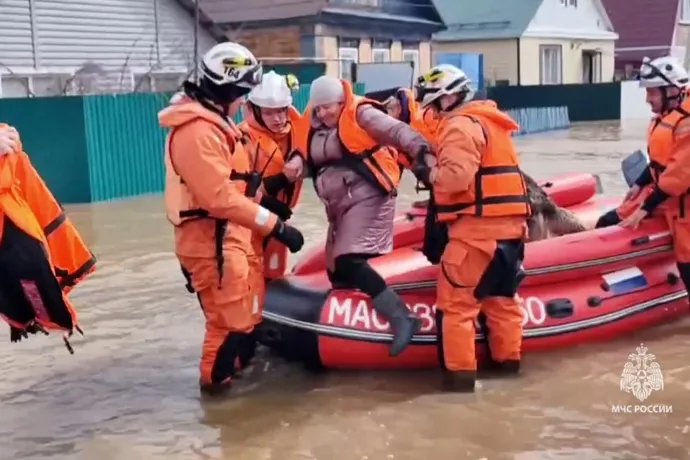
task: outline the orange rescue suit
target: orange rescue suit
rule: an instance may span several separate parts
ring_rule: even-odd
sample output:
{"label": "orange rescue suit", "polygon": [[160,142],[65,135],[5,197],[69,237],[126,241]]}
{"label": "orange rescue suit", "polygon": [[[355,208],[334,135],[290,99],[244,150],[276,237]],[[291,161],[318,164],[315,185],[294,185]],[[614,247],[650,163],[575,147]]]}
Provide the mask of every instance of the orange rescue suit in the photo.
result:
{"label": "orange rescue suit", "polygon": [[[288,125],[283,133],[273,133],[251,115],[247,116],[246,120],[237,127],[242,131],[247,134],[250,140],[250,161],[253,171],[259,173],[264,179],[281,174],[287,160],[297,144],[297,133],[301,126],[302,118],[300,113],[293,107],[288,107]],[[253,253],[249,260],[252,289],[258,296],[259,311],[255,315],[255,325],[261,321],[265,287],[265,279],[274,279],[283,276],[287,270],[288,248],[273,238],[266,238],[259,233],[254,233],[252,239]],[[298,180],[279,191],[275,198],[293,209],[300,199],[303,181]]]}
{"label": "orange rescue suit", "polygon": [[249,156],[240,141],[242,135],[233,123],[187,96],[158,113],[161,126],[171,129],[166,142],[165,164],[166,168],[165,199],[168,219],[174,225],[176,254],[188,281],[188,290],[196,292],[206,318],[206,332],[203,345],[200,368],[202,386],[228,382],[235,372],[235,364],[254,326],[254,315],[258,308],[258,300],[250,291],[248,257],[251,252],[252,230],[266,237],[278,222],[275,216],[245,196],[250,171]]}
{"label": "orange rescue suit", "polygon": [[[29,333],[44,330],[60,330],[70,335],[74,329],[80,331],[75,310],[67,296],[70,290],[95,270],[95,258],[85,244],[77,231],[30,162],[29,157],[19,149],[0,158],[0,315],[12,328],[12,341],[19,341]],[[69,343],[65,340],[68,349],[72,352]]]}
{"label": "orange rescue suit", "polygon": [[[369,104],[387,114],[385,109],[379,102],[355,95],[349,82],[341,79],[345,96],[344,107],[339,118],[337,131],[340,141],[344,148],[344,158],[325,164],[318,164],[318,168],[329,166],[341,166],[349,168],[357,173],[380,191],[383,195],[396,195],[401,176],[401,172],[396,151],[389,146],[381,146],[357,123],[357,110],[361,105]],[[300,136],[299,148],[295,151],[303,158],[312,172],[314,178],[317,174],[309,153],[313,134],[313,128],[304,129]],[[303,115],[307,121],[312,119],[312,110],[309,105]]]}
{"label": "orange rescue suit", "polygon": [[488,340],[493,360],[498,363],[519,362],[522,337],[522,316],[516,293],[520,279],[527,219],[530,214],[526,186],[519,169],[517,154],[510,136],[519,127],[509,116],[499,111],[493,101],[477,101],[467,103],[448,113],[443,113],[438,127],[437,152],[438,167],[431,180],[439,220],[448,224],[448,243],[441,257],[437,293],[439,341],[444,368],[452,373],[467,374],[472,381],[476,372],[475,343],[475,319],[481,311],[485,313],[489,330]]}
{"label": "orange rescue suit", "polygon": [[[663,212],[673,235],[675,254],[678,264],[690,264],[690,215],[688,215],[688,192],[690,188],[690,97],[686,96],[680,107],[653,119],[648,130],[648,152],[650,159],[649,173],[651,177],[653,189],[642,206],[649,212],[657,208]],[[681,272],[690,270],[690,266],[680,266]],[[690,281],[690,272],[683,277],[685,282]]]}

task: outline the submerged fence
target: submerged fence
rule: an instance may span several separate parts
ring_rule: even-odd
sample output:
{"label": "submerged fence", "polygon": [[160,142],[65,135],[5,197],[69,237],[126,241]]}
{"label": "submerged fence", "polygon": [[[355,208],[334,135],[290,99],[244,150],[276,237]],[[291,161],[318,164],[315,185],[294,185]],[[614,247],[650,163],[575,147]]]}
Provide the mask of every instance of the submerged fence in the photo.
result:
{"label": "submerged fence", "polygon": [[[59,201],[65,204],[94,202],[161,192],[164,181],[163,151],[166,132],[158,125],[157,112],[168,104],[171,94],[135,93],[136,94],[18,99],[0,99],[0,120],[16,127],[20,132],[26,152],[30,154],[33,163]],[[567,127],[569,123],[567,107],[514,108],[508,111],[522,127],[519,135]],[[294,97],[295,106],[302,111],[308,102],[309,86],[304,84]],[[359,94],[364,94],[364,85],[356,84],[355,91]]]}

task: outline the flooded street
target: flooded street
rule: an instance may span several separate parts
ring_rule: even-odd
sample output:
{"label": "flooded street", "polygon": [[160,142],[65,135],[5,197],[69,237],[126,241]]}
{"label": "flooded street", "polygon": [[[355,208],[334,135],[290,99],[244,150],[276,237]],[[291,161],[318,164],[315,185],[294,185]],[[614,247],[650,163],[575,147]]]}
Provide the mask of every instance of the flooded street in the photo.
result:
{"label": "flooded street", "polygon": [[[9,331],[3,331],[0,359],[0,459],[38,459],[137,460],[141,459],[324,460],[514,459],[519,460],[690,459],[690,321],[683,321],[607,343],[526,358],[521,379],[483,381],[476,396],[438,394],[439,376],[436,372],[338,373],[315,375],[271,357],[264,357],[247,381],[240,382],[241,395],[222,403],[203,405],[199,399],[197,381],[203,322],[195,296],[188,294],[172,249],[172,229],[165,219],[162,196],[155,196],[98,205],[69,207],[68,211],[99,260],[98,272],[72,294],[86,335],[71,340],[77,354],[70,356],[58,336],[36,337],[16,345],[9,342]],[[617,123],[582,124],[565,131],[529,136],[517,140],[524,168],[538,179],[575,171],[600,173],[606,194],[622,194],[625,189],[619,163],[629,153],[644,146],[645,124],[622,127]],[[620,374],[629,356],[642,341],[656,356],[664,376],[664,390],[652,394],[645,404],[673,405],[671,414],[612,414],[611,405],[636,404],[634,397],[619,390]],[[311,242],[324,233],[324,213],[310,186],[293,220]],[[399,207],[418,199],[407,176]]]}

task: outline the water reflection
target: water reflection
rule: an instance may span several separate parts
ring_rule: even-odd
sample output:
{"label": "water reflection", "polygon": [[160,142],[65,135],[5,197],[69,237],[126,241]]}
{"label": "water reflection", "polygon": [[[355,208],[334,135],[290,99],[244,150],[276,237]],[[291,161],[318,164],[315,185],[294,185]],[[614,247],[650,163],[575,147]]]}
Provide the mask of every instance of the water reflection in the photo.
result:
{"label": "water reflection", "polygon": [[[74,207],[67,209],[100,260],[98,273],[74,294],[87,337],[73,340],[77,355],[69,356],[58,337],[38,338],[14,346],[7,343],[0,351],[0,406],[0,459],[234,459],[414,460],[502,459],[530,460],[553,459],[679,459],[687,457],[690,405],[686,398],[690,385],[688,321],[603,344],[527,358],[522,379],[482,381],[482,390],[472,397],[436,393],[438,375],[434,372],[312,374],[264,355],[254,371],[238,385],[239,397],[220,404],[200,404],[196,382],[203,323],[194,297],[185,291],[177,263],[171,253],[172,237],[160,195],[116,202]],[[626,154],[644,146],[644,128],[607,123],[576,125],[570,130],[517,139],[524,167],[538,178],[575,171],[599,172],[609,193],[619,194],[624,190],[619,164]],[[665,389],[649,398],[653,404],[673,404],[672,414],[611,414],[612,404],[634,404],[632,397],[619,391],[620,374],[628,356],[642,340],[657,357],[665,376]],[[312,242],[324,233],[323,209],[308,186],[305,198],[296,213],[295,222]],[[400,207],[416,199],[411,178],[405,177]]]}

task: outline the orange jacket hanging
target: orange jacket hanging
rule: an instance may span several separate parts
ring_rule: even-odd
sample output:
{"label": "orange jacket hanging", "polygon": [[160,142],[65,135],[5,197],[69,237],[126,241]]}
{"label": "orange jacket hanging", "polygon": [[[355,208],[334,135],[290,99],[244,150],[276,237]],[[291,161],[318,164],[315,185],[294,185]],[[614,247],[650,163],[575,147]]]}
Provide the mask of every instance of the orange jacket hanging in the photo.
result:
{"label": "orange jacket hanging", "polygon": [[[39,266],[47,260],[61,292],[59,305],[46,305],[47,309],[36,312],[35,323],[48,330],[55,329],[71,333],[73,328],[78,328],[75,311],[66,296],[76,285],[95,270],[95,258],[86,246],[79,234],[32,165],[27,155],[21,151],[21,146],[18,152],[0,157],[0,215],[0,242],[5,232],[9,221],[24,234],[41,243],[45,249],[45,261],[35,261]],[[67,310],[71,320],[57,322],[49,313],[54,308]],[[20,322],[4,315],[5,320],[16,329],[25,330],[32,323]],[[45,289],[52,289],[52,284],[47,280],[36,280],[37,285],[44,283]]]}
{"label": "orange jacket hanging", "polygon": [[[463,215],[470,215],[480,217],[529,216],[531,212],[527,194],[527,188],[519,168],[517,155],[510,136],[511,132],[518,129],[518,125],[509,117],[498,110],[495,103],[491,101],[477,101],[467,103],[442,121],[439,127],[439,144],[442,149],[462,149],[463,143],[476,141],[468,137],[450,121],[457,117],[462,117],[475,124],[474,129],[481,130],[486,144],[479,149],[482,153],[478,171],[474,174],[461,174],[465,160],[463,152],[455,152],[451,155],[443,151],[438,154],[439,172],[434,181],[434,197],[440,221],[452,221]],[[444,174],[452,175],[455,179],[451,181],[443,177]],[[465,181],[458,181],[457,177],[464,177]]]}
{"label": "orange jacket hanging", "polygon": [[[392,147],[379,145],[357,122],[357,109],[364,104],[372,105],[387,114],[385,108],[378,102],[355,95],[349,82],[341,80],[345,94],[344,107],[339,119],[337,131],[345,152],[345,157],[331,164],[350,168],[356,172],[385,195],[391,195],[396,193],[401,177],[397,153]],[[304,130],[299,143],[300,148],[296,152],[301,155],[307,164],[311,166],[309,150],[314,129],[309,128]],[[304,114],[304,119],[308,121],[312,118],[312,108],[308,106]],[[305,156],[303,152],[307,152]]]}

